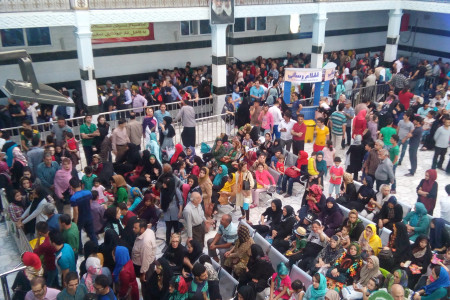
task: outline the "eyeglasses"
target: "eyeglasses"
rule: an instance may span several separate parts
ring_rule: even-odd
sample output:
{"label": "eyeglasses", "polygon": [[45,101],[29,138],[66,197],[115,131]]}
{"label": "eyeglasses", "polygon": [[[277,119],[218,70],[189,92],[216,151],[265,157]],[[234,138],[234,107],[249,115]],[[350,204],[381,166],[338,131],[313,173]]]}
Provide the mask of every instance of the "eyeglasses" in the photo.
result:
{"label": "eyeglasses", "polygon": [[44,291],[45,287],[40,288],[42,289],[36,290],[32,290],[32,293],[36,295],[36,294],[40,294]]}

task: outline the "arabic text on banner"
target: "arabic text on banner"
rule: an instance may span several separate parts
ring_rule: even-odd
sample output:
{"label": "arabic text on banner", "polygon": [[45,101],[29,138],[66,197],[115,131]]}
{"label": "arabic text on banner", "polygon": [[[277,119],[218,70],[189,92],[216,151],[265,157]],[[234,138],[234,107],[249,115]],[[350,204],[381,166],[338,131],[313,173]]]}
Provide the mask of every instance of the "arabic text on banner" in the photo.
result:
{"label": "arabic text on banner", "polygon": [[293,68],[289,68],[285,69],[285,81],[289,81],[295,84],[306,83],[322,82],[322,73],[323,73],[322,69],[308,69],[302,68],[304,69],[297,68],[299,69]]}

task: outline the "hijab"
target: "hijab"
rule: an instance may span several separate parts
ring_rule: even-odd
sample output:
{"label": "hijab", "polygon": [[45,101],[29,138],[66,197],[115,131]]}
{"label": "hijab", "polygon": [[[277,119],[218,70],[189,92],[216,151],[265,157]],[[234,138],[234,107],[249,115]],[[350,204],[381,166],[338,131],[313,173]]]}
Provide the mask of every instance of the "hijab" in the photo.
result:
{"label": "hijab", "polygon": [[213,185],[219,186],[221,184],[222,180],[223,177],[228,175],[228,169],[226,165],[222,165],[220,166],[222,169],[222,173],[218,173],[215,177],[213,181]]}
{"label": "hijab", "polygon": [[237,240],[236,245],[238,248],[240,244],[241,245],[249,241],[251,238],[249,230],[247,226],[240,224],[238,228],[238,242]]}
{"label": "hijab", "polygon": [[287,205],[283,207],[285,208],[283,209],[286,209],[286,216],[282,215],[281,221],[279,222],[283,223],[290,219],[294,217],[294,210],[291,205]]}
{"label": "hijab", "polygon": [[353,124],[354,126],[356,121],[364,122],[366,121],[366,117],[367,111],[366,109],[362,109],[356,116],[354,121]]}
{"label": "hijab", "polygon": [[317,157],[318,155],[322,155],[322,160],[320,161],[319,162],[316,158],[316,167],[318,172],[323,172],[323,174],[326,174],[327,172],[327,167],[326,162],[324,158],[324,152],[322,151],[318,151],[317,153]]}
{"label": "hijab", "polygon": [[11,176],[9,172],[9,168],[7,163],[3,161],[0,161],[0,175],[4,175],[8,180],[9,183],[11,180]]}
{"label": "hijab", "polygon": [[198,184],[201,185],[209,181],[209,182],[211,181],[209,177],[209,169],[205,167],[204,167],[200,170],[205,172],[205,176],[203,178],[199,177],[198,180]]}
{"label": "hijab", "polygon": [[373,264],[373,268],[371,269],[368,268],[367,264],[364,265],[361,270],[360,273],[359,283],[361,283],[361,285],[366,286],[371,278],[375,277],[381,274],[380,270],[379,269],[379,260],[377,256],[373,255],[368,257],[368,259],[372,260]]}
{"label": "hijab", "polygon": [[98,257],[89,257],[86,262],[86,267],[87,273],[83,276],[85,280],[85,284],[87,289],[89,293],[95,293],[94,283],[97,276],[102,274],[102,268],[100,260]]}
{"label": "hijab", "polygon": [[235,120],[238,127],[238,128],[245,125],[245,124],[250,123],[250,115],[249,111],[250,107],[247,97],[243,97],[242,101],[237,110],[236,116]]}
{"label": "hijab", "polygon": [[[66,190],[70,188],[70,186],[69,182],[72,177],[72,163],[71,159],[67,158],[63,158],[61,166],[61,170],[60,168],[55,174],[54,181],[54,187],[55,193],[60,199],[64,198],[63,194]],[[70,163],[69,164],[69,170],[65,170],[65,169],[62,165],[62,164],[66,162]]]}
{"label": "hijab", "polygon": [[176,144],[175,147],[175,152],[172,156],[170,160],[170,163],[171,165],[177,162],[179,156],[183,151],[183,146],[180,144]]}
{"label": "hijab", "polygon": [[32,252],[24,252],[22,256],[22,261],[26,268],[24,272],[28,280],[32,281],[31,280],[36,277],[40,277],[44,275],[44,270],[43,270],[41,261],[38,255]]}
{"label": "hijab", "polygon": [[328,290],[325,295],[326,298],[330,300],[340,300],[340,297],[338,292],[334,290]]}
{"label": "hijab", "polygon": [[303,165],[307,165],[308,163],[308,153],[302,150],[300,150],[299,153],[297,161],[297,165],[298,167]]}
{"label": "hijab", "polygon": [[114,194],[117,194],[117,190],[121,187],[125,188],[128,192],[127,185],[127,184],[123,176],[121,175],[113,175],[112,177],[116,186],[114,189]]}
{"label": "hijab", "polygon": [[116,261],[115,267],[113,273],[113,280],[116,284],[119,280],[119,275],[124,266],[130,261],[130,257],[129,252],[127,248],[122,246],[117,246],[115,250],[115,263]]}
{"label": "hijab", "polygon": [[353,141],[352,145],[361,145],[362,140],[362,136],[358,134],[358,135],[355,136]]}
{"label": "hijab", "polygon": [[326,278],[323,274],[319,273],[315,273],[320,275],[319,287],[316,290],[312,284],[311,283],[311,287],[310,291],[311,295],[310,299],[317,299],[321,298],[325,296],[327,292],[327,283]]}
{"label": "hijab", "polygon": [[189,260],[192,264],[198,260],[199,258],[203,253],[203,245],[198,241],[193,239],[188,242],[192,248],[193,248],[192,253],[187,252],[186,255],[189,259]]}
{"label": "hijab", "polygon": [[358,191],[359,194],[363,197],[371,197],[374,195],[373,184],[373,179],[371,176],[367,175],[365,175],[364,179],[366,180],[367,184],[368,185],[362,185]]}
{"label": "hijab", "polygon": [[167,122],[166,123],[165,129],[168,130],[167,138],[171,138],[175,136],[175,131],[172,125],[171,126],[172,120],[173,119],[169,116],[165,116],[164,118],[163,116],[163,120]]}
{"label": "hijab", "polygon": [[253,288],[252,287],[248,285],[244,285],[239,288],[238,293],[244,300],[252,300],[256,299],[255,293]]}
{"label": "hijab", "polygon": [[[158,169],[159,173],[157,174],[161,174],[162,172],[162,167],[160,162],[158,159],[158,157],[151,153],[147,161],[144,161],[144,167],[146,172],[152,176],[157,176],[155,172],[154,173],[154,169]],[[151,158],[155,158],[155,163],[151,163],[150,160]]]}
{"label": "hijab", "polygon": [[173,201],[175,193],[176,193],[175,189],[176,189],[175,185],[175,181],[173,177],[174,176],[169,176],[164,182],[166,183],[167,187],[168,188],[162,188],[161,191],[161,209],[165,212],[167,211],[171,202]]}
{"label": "hijab", "polygon": [[398,222],[394,224],[394,225],[396,229],[395,241],[394,242],[395,253],[401,255],[399,254],[404,255],[404,257],[408,256],[407,253],[410,253],[410,243],[408,234],[406,226],[403,222]]}
{"label": "hijab", "polygon": [[324,215],[326,216],[330,216],[332,215],[339,210],[339,209],[338,205],[336,201],[333,197],[330,197],[326,199],[326,204],[331,203],[333,204],[333,206],[332,208],[328,208],[328,205],[325,206],[324,211]]}
{"label": "hijab", "polygon": [[[426,192],[430,192],[432,189],[437,178],[437,173],[435,169],[430,169],[425,172],[429,174],[429,179],[427,180],[424,179],[422,183],[422,191]],[[425,200],[429,197],[425,196],[419,196],[419,200],[422,201],[427,201]]]}
{"label": "hijab", "polygon": [[442,288],[446,288],[450,286],[450,282],[449,275],[445,268],[441,266],[440,269],[439,276],[435,281],[428,285],[423,287],[423,290],[424,288],[426,294],[429,295],[431,294],[438,289],[442,287]]}
{"label": "hijab", "polygon": [[169,283],[174,286],[174,292],[170,294],[168,298],[166,299],[173,300],[180,300],[187,299],[188,295],[187,294],[188,290],[188,286],[183,276],[178,275],[174,275]]}
{"label": "hijab", "polygon": [[444,242],[442,239],[443,231],[446,230],[445,227],[446,222],[444,219],[440,218],[435,218],[431,221],[434,223],[434,228],[430,228],[430,241],[431,247],[432,249],[441,248],[444,246]]}
{"label": "hijab", "polygon": [[364,229],[363,234],[363,236],[369,245],[373,250],[376,256],[379,253],[380,249],[378,249],[382,246],[382,242],[381,239],[377,234],[376,228],[375,224],[371,224],[373,223],[366,225],[366,229],[368,226],[372,231],[373,233],[369,240]]}
{"label": "hijab", "polygon": [[138,165],[140,163],[141,159],[140,149],[139,146],[138,146],[133,143],[128,143],[127,145],[128,149],[125,155],[124,156],[126,162],[133,165],[134,167]]}
{"label": "hijab", "polygon": [[282,201],[279,199],[275,199],[271,202],[274,203],[276,207],[276,209],[274,212],[271,207],[268,207],[267,210],[269,212],[268,215],[273,224],[276,224],[281,220],[282,216]]}
{"label": "hijab", "polygon": [[413,212],[412,213],[410,220],[410,225],[414,227],[418,226],[420,222],[420,221],[423,217],[427,217],[427,210],[424,204],[420,202],[416,202],[415,205],[415,211]]}
{"label": "hijab", "polygon": [[155,132],[151,132],[150,134],[150,138],[148,146],[149,146],[150,150],[150,151],[156,158],[159,163],[161,163],[162,159],[162,155],[160,147],[157,141],[156,133]]}
{"label": "hijab", "polygon": [[394,274],[396,273],[398,274],[400,279],[400,283],[399,283],[402,287],[406,288],[408,284],[408,276],[405,270],[401,269],[396,269],[392,274],[392,276],[390,276],[388,284],[388,291],[390,294],[392,286],[394,283]]}
{"label": "hijab", "polygon": [[275,280],[274,279],[276,285],[275,285],[277,289],[281,286],[281,282],[283,279],[279,276],[287,275],[289,274],[289,270],[285,264],[284,262],[280,262],[277,267],[277,271],[276,275]]}

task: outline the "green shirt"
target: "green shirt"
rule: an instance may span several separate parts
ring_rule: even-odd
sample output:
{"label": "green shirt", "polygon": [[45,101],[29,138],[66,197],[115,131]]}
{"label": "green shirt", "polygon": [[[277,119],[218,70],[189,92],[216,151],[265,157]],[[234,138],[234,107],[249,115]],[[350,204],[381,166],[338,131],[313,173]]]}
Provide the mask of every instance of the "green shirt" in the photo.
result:
{"label": "green shirt", "polygon": [[76,223],[72,222],[70,228],[62,231],[64,242],[70,245],[74,251],[75,256],[76,255],[78,254],[79,244],[79,232],[78,227]]}
{"label": "green shirt", "polygon": [[[86,123],[85,123],[80,126],[80,133],[89,134],[90,134],[94,133],[97,129],[96,125],[92,123],[90,123],[92,124],[88,127]],[[85,146],[92,146],[93,144],[94,138],[89,138],[91,139],[82,139],[82,145]]]}
{"label": "green shirt", "polygon": [[127,203],[128,201],[128,193],[126,189],[127,188],[121,187],[120,186],[117,190],[116,200],[117,204],[123,203]]}
{"label": "green shirt", "polygon": [[385,145],[391,146],[392,144],[390,141],[390,139],[392,135],[397,133],[396,129],[392,127],[383,127],[380,131],[383,137],[383,141]]}
{"label": "green shirt", "polygon": [[296,247],[294,251],[294,252],[298,252],[306,247],[307,241],[306,239],[300,239],[300,241],[297,237],[296,242]]}
{"label": "green shirt", "polygon": [[[394,164],[395,157],[398,156],[400,151],[399,152],[399,147],[398,145],[394,147],[393,147],[389,150],[390,158],[390,159]],[[393,165],[397,165],[398,163],[398,159],[397,162]]]}
{"label": "green shirt", "polygon": [[91,176],[84,175],[82,178],[82,182],[84,186],[84,190],[86,190],[91,191],[93,186],[93,182],[95,178],[97,178],[98,177],[94,174],[91,174]]}

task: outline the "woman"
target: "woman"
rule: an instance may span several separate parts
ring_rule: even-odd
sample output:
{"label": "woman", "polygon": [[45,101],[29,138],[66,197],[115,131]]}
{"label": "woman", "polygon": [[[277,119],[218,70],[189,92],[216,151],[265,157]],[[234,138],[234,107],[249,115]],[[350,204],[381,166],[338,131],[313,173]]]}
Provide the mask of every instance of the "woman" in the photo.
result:
{"label": "woman", "polygon": [[[273,144],[270,132],[269,132],[264,135],[264,142],[259,146],[259,150],[262,152],[266,152],[268,155],[270,158],[270,155],[268,153],[270,148],[271,148]],[[261,116],[263,112],[262,110],[261,114]]]}
{"label": "woman", "polygon": [[[191,175],[188,176],[187,186],[189,190],[188,191],[187,196],[186,198],[188,202],[190,201],[192,193],[194,192],[198,192],[201,196],[202,195],[202,191],[198,183],[198,179],[197,176],[191,174]],[[183,184],[183,188],[184,190],[184,186]]]}
{"label": "woman", "polygon": [[103,169],[103,162],[102,164],[100,155],[96,154],[94,154],[92,160],[91,166],[93,170],[93,173],[98,176],[100,175]]}
{"label": "woman", "polygon": [[12,287],[13,292],[14,290],[13,300],[23,300],[28,292],[31,291],[31,286],[30,282],[33,278],[44,276],[44,270],[40,259],[38,255],[32,252],[23,252],[21,259],[23,264],[26,268],[23,270],[18,272],[15,278]]}
{"label": "woman", "polygon": [[420,290],[415,293],[413,299],[416,300],[435,300],[442,299],[446,297],[448,292],[448,288],[450,285],[449,273],[444,267],[440,266],[436,266],[432,269],[432,273],[429,280],[434,279],[431,283],[427,285],[422,287]]}
{"label": "woman", "polygon": [[109,269],[105,267],[102,267],[100,260],[98,257],[89,257],[86,262],[86,267],[87,273],[84,274],[79,282],[85,285],[89,293],[95,293],[96,290],[94,286],[95,278],[99,275],[104,275],[108,277],[111,281],[111,273]]}
{"label": "woman", "polygon": [[360,212],[369,204],[370,200],[376,201],[376,194],[373,188],[373,180],[371,176],[367,175],[363,177],[362,182],[363,184],[359,189],[357,193],[357,200],[355,201],[350,202],[347,207],[350,209],[354,209]]}
{"label": "woman", "polygon": [[345,88],[344,83],[342,79],[338,79],[338,81],[335,91],[335,99],[338,100],[339,100],[341,94],[345,93]]}
{"label": "woman", "polygon": [[344,172],[343,178],[340,190],[341,190],[341,195],[337,200],[338,203],[346,207],[348,206],[350,202],[357,201],[357,197],[356,188],[354,184],[354,180],[351,174],[347,172]]}
{"label": "woman", "polygon": [[428,234],[430,225],[430,220],[427,214],[427,210],[424,204],[420,202],[416,202],[414,211],[409,212],[405,217],[403,221],[406,225],[408,232],[410,236],[410,240],[415,241],[418,236],[424,234]]}
{"label": "woman", "polygon": [[217,203],[221,205],[226,205],[230,203],[234,203],[235,201],[236,189],[236,178],[233,173],[231,173],[226,177],[227,179],[225,183],[218,193],[219,195],[218,201],[215,203],[213,215],[214,213],[214,215],[218,213],[217,208]]}
{"label": "woman", "polygon": [[322,223],[324,230],[325,234],[330,237],[334,235],[337,229],[341,226],[343,219],[343,215],[335,199],[330,196],[326,201],[326,205],[319,215],[319,219]]}
{"label": "woman", "polygon": [[277,267],[277,272],[272,275],[270,290],[270,295],[269,300],[285,299],[290,299],[291,280],[289,276],[289,270],[283,262],[280,262]]}
{"label": "woman", "polygon": [[232,165],[236,158],[240,152],[241,147],[241,143],[238,140],[234,139],[232,143],[232,147],[227,151],[225,155],[221,160],[221,162],[225,163],[228,168],[228,169],[232,169]]}
{"label": "woman", "polygon": [[[13,194],[11,198],[8,197],[9,204],[7,208],[11,221],[16,222],[18,222],[23,214],[25,209],[24,200],[22,195],[21,192],[17,190],[13,190],[11,194]],[[20,179],[23,180],[24,178]]]}
{"label": "woman", "polygon": [[428,214],[433,215],[434,207],[435,209],[438,188],[438,184],[436,181],[437,177],[437,173],[435,169],[431,169],[426,171],[424,180],[422,179],[417,188],[418,202],[422,202],[425,206],[427,210]]}
{"label": "woman", "polygon": [[143,292],[143,296],[145,300],[160,299],[165,299],[169,289],[169,285],[170,281],[173,276],[173,273],[168,262],[163,258],[159,258],[155,263],[155,270],[144,285]]}
{"label": "woman", "polygon": [[[243,97],[242,101],[237,110],[236,117],[235,122],[236,120],[236,127],[240,128],[245,125],[250,123],[250,116],[249,112],[250,106],[249,101],[247,97]],[[244,73],[240,72],[238,72],[242,74]]]}
{"label": "woman", "polygon": [[116,246],[120,245],[124,246],[124,244],[120,239],[117,233],[113,230],[108,230],[106,231],[105,232],[104,243],[100,245],[98,251],[102,254],[104,258],[104,262],[103,266],[108,268],[110,271],[114,270],[115,263],[113,257],[113,252],[116,247]]}
{"label": "woman", "polygon": [[264,164],[262,163],[258,163],[257,168],[256,172],[255,170],[255,175],[257,184],[257,188],[252,190],[252,192],[253,204],[249,207],[252,208],[259,206],[259,194],[266,191],[271,186],[276,186],[276,183],[273,177],[269,172],[269,171],[264,169]]}
{"label": "woman", "polygon": [[381,273],[379,269],[379,261],[377,256],[373,255],[367,258],[367,263],[362,267],[360,272],[352,286],[347,286],[344,290],[342,288],[343,298],[348,299],[361,299],[363,296],[362,287],[367,287],[369,281],[375,279],[379,282],[379,279],[383,279],[383,275]]}
{"label": "woman", "polygon": [[385,281],[384,286],[387,290],[388,293],[390,293],[394,284],[398,284],[402,286],[404,289],[405,293],[404,295],[405,299],[409,299],[409,296],[411,291],[407,288],[408,282],[408,276],[407,274],[404,270],[400,269],[396,269],[392,274],[388,274],[386,277]]}
{"label": "woman", "polygon": [[25,233],[30,235],[34,235],[35,231],[35,224],[41,221],[45,221],[49,218],[43,214],[43,210],[46,204],[48,203],[46,199],[47,195],[44,190],[39,187],[35,187],[30,197],[31,203],[21,216],[18,222],[18,226],[22,228],[24,227]]}
{"label": "woman", "polygon": [[294,178],[295,177],[290,177],[285,174],[283,178],[282,185],[282,193],[286,193],[286,183],[287,185],[287,194],[283,197],[285,198],[289,197],[292,195],[293,183],[296,182],[300,182],[300,177],[303,175],[307,175],[308,155],[305,151],[301,150],[300,149],[297,161],[296,167],[291,167],[296,171],[297,171],[298,176]]}
{"label": "woman", "polygon": [[131,171],[126,173],[123,175],[127,182],[131,185],[135,186],[135,183],[137,179],[144,175],[144,171],[146,166],[146,164],[149,160],[150,156],[150,152],[148,150],[144,150],[141,158],[138,165],[137,165],[135,169]]}
{"label": "woman", "polygon": [[178,160],[184,156],[183,147],[184,146],[180,144],[176,144],[175,147],[175,151],[171,158],[169,162],[173,169],[176,169],[177,167]]}
{"label": "woman", "polygon": [[106,219],[105,227],[104,228],[105,232],[110,229],[115,231],[120,238],[122,235],[123,230],[123,226],[120,218],[121,216],[120,208],[113,206],[107,208],[104,214],[104,218]]}
{"label": "woman", "polygon": [[252,244],[250,249],[251,253],[247,266],[248,271],[241,274],[239,278],[239,282],[238,289],[241,287],[246,285],[251,286],[256,293],[259,293],[269,287],[268,280],[274,272],[272,265],[269,258],[265,254],[261,246],[256,244]]}
{"label": "woman", "polygon": [[154,229],[157,224],[158,220],[157,209],[155,206],[156,199],[155,198],[151,193],[147,192],[144,196],[143,200],[133,211],[139,218],[140,219],[144,219],[147,223],[151,223]]}
{"label": "woman", "polygon": [[349,236],[351,241],[358,241],[359,238],[364,230],[364,226],[362,222],[358,217],[358,212],[354,209],[349,212],[348,218],[345,219],[343,223],[344,225],[349,227]]}
{"label": "woman", "polygon": [[162,160],[162,155],[160,145],[158,144],[157,137],[155,132],[151,132],[150,134],[150,138],[146,144],[146,149],[150,151],[150,153],[154,155],[160,164],[161,164]]}
{"label": "woman", "polygon": [[249,286],[243,286],[238,289],[238,295],[237,299],[240,300],[252,300],[256,299],[255,292],[253,288]]}
{"label": "woman", "polygon": [[383,205],[378,216],[379,219],[377,223],[379,229],[382,229],[384,227],[389,228],[387,229],[392,230],[393,225],[397,222],[401,222],[403,217],[403,210],[401,205],[397,203],[397,200],[395,196],[391,196]]}
{"label": "woman", "polygon": [[198,182],[199,186],[201,189],[202,193],[202,197],[205,210],[205,217],[209,218],[212,214],[213,210],[213,206],[211,201],[212,193],[212,189],[213,185],[209,177],[209,169],[205,167],[204,167],[200,170]]}
{"label": "woman", "polygon": [[250,235],[249,228],[245,225],[239,225],[238,230],[238,238],[234,246],[228,251],[224,254],[225,258],[224,265],[226,267],[230,270],[233,270],[234,274],[238,277],[246,271],[247,266],[251,253],[251,246],[254,242]]}
{"label": "woman", "polygon": [[183,266],[184,258],[186,254],[186,248],[182,245],[181,244],[181,238],[179,234],[177,233],[172,233],[170,241],[169,246],[163,255],[163,258],[165,258],[169,264],[174,274],[181,274],[181,273]]}
{"label": "woman", "polygon": [[156,118],[153,117],[154,113],[153,110],[154,109],[150,107],[146,109],[146,115],[142,121],[142,125],[143,131],[144,140],[146,141],[150,139],[150,133],[154,132],[156,128],[157,122]]}
{"label": "woman", "polygon": [[348,284],[352,284],[356,276],[359,272],[362,266],[363,261],[360,256],[361,254],[360,246],[356,242],[352,242],[347,252],[342,254],[340,258],[337,259],[333,267],[329,268],[327,272],[327,277],[328,277],[341,283]]}
{"label": "woman", "polygon": [[376,228],[375,224],[368,224],[358,240],[359,245],[360,245],[363,257],[366,257],[372,255],[378,255],[379,252],[382,247],[382,243],[381,239],[377,234]]}
{"label": "woman", "polygon": [[261,215],[261,219],[259,223],[259,225],[252,225],[252,226],[260,235],[264,237],[268,234],[270,233],[273,228],[274,225],[279,223],[282,217],[282,201],[279,199],[275,199],[271,201],[271,206],[267,208],[263,214]]}
{"label": "woman", "polygon": [[250,211],[249,206],[251,202],[251,190],[254,185],[254,180],[253,176],[249,170],[248,171],[248,166],[246,162],[240,162],[238,166],[238,172],[236,172],[236,204],[235,202],[236,208],[240,206],[241,213],[243,218],[245,216],[246,221],[250,221],[249,220]]}
{"label": "woman", "polygon": [[358,134],[359,135],[356,135],[353,141],[351,146],[349,148],[346,153],[349,157],[349,161],[350,163],[347,167],[346,172],[351,173],[353,173],[353,180],[358,180],[358,174],[359,172],[362,168],[362,162],[364,157],[365,151],[366,153],[364,146],[361,144],[362,140],[362,135]]}
{"label": "woman", "polygon": [[286,205],[283,209],[282,217],[279,223],[274,225],[273,229],[271,233],[271,237],[273,240],[272,244],[276,249],[282,253],[284,253],[288,250],[289,246],[288,244],[286,248],[285,238],[291,234],[293,228],[296,221],[294,210],[290,205]]}
{"label": "woman", "polygon": [[115,265],[113,273],[113,281],[115,288],[117,294],[120,299],[124,299],[139,300],[139,291],[135,273],[132,260],[131,259],[127,248],[122,246],[117,246],[113,254]]}
{"label": "woman", "polygon": [[394,223],[393,229],[390,235],[388,244],[380,252],[378,256],[380,260],[380,267],[389,271],[395,270],[395,268],[399,267],[401,262],[405,262],[411,255],[411,251],[409,239],[405,223],[400,222]]}
{"label": "woman", "polygon": [[118,206],[118,204],[123,203],[127,203],[128,201],[128,188],[125,180],[123,176],[121,175],[113,175],[110,180],[111,185],[113,189],[114,199],[114,205]]}
{"label": "woman", "polygon": [[303,196],[302,205],[299,211],[299,218],[302,219],[310,212],[318,215],[325,209],[326,205],[326,198],[321,187],[316,184],[314,184],[307,188]]}
{"label": "woman", "polygon": [[175,188],[175,182],[173,176],[169,175],[163,179],[163,182],[161,192],[161,208],[164,213],[164,219],[166,226],[166,243],[168,244],[170,240],[172,228],[176,234],[180,231],[179,224],[178,220],[182,218],[183,203],[183,199],[180,190]]}
{"label": "woman", "polygon": [[203,254],[203,245],[201,245],[201,243],[196,240],[189,240],[186,244],[186,250],[187,250],[183,259],[183,263],[187,270],[187,272],[186,273],[183,269],[183,276],[191,272],[192,268],[195,263]]}
{"label": "woman", "polygon": [[127,150],[124,155],[122,155],[120,159],[113,164],[114,168],[114,171],[119,174],[122,175],[135,169],[140,162],[141,160],[140,150],[139,146],[136,145],[132,143],[128,143],[127,146]]}
{"label": "woman", "polygon": [[[174,129],[172,125],[172,119],[170,116],[166,116],[164,117],[163,118],[163,124],[159,124],[160,128],[162,134],[160,134],[160,142],[161,146],[160,148],[162,152],[166,152],[168,148],[169,149],[173,149],[175,145],[174,146],[173,138],[176,134]],[[166,159],[168,160],[171,158],[169,157]]]}
{"label": "woman", "polygon": [[319,273],[315,273],[312,277],[312,283],[308,288],[305,293],[303,297],[303,299],[308,300],[325,300],[325,296],[327,292],[327,282],[326,278],[323,274]]}
{"label": "woman", "polygon": [[80,267],[80,277],[82,277],[86,272],[87,274],[86,263],[88,258],[91,257],[98,257],[100,260],[102,266],[104,263],[104,258],[102,254],[98,252],[98,247],[97,243],[94,242],[89,240],[84,244],[83,248],[83,252],[85,259],[81,262]]}
{"label": "woman", "polygon": [[54,191],[56,196],[59,201],[57,201],[58,207],[61,212],[64,205],[70,203],[70,198],[73,193],[69,183],[70,179],[72,179],[72,163],[71,159],[67,158],[62,158],[62,168],[55,173],[54,182]]}
{"label": "woman", "polygon": [[218,137],[215,142],[211,151],[212,157],[213,158],[214,158],[217,163],[221,163],[222,162],[222,158],[226,155],[226,150],[222,143],[222,138]]}
{"label": "woman", "polygon": [[[110,125],[106,120],[105,116],[104,115],[100,115],[97,119],[97,128],[100,134],[100,135],[95,137],[94,140],[94,144],[96,148],[98,153],[100,152],[101,146],[104,140],[107,136],[109,133],[110,129]],[[111,161],[111,154],[109,154],[110,158],[109,161]]]}
{"label": "woman", "polygon": [[408,287],[413,290],[416,284],[422,275],[426,273],[432,257],[431,249],[428,237],[425,235],[419,235],[411,247],[411,254],[407,261],[410,261],[409,265],[406,264],[406,261],[400,263],[400,266],[405,269],[408,275]]}
{"label": "woman", "polygon": [[333,235],[330,239],[326,246],[320,251],[318,255],[314,261],[314,265],[311,269],[310,273],[315,273],[321,270],[321,273],[326,273],[329,267],[334,264],[334,262],[343,254],[344,250],[340,243],[339,236]]}
{"label": "woman", "polygon": [[352,138],[354,138],[358,135],[360,135],[362,136],[367,128],[367,123],[366,118],[367,110],[363,109],[358,114],[354,119],[353,122],[353,127]]}
{"label": "woman", "polygon": [[441,253],[445,253],[445,251],[449,246],[450,248],[450,237],[448,232],[445,227],[446,222],[444,219],[440,218],[433,218],[430,224],[430,242],[432,250]]}

